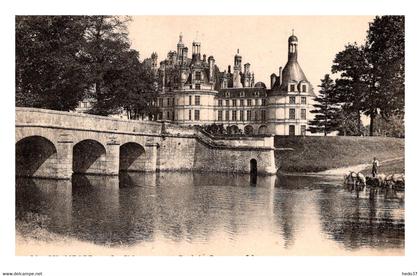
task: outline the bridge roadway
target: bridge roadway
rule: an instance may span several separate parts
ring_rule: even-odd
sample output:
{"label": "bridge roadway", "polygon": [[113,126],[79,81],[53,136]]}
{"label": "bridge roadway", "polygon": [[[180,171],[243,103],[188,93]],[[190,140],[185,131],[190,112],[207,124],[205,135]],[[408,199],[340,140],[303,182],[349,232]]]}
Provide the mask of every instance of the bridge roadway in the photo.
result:
{"label": "bridge roadway", "polygon": [[274,138],[270,136],[262,136],[227,138],[213,137],[194,128],[161,122],[138,121],[76,113],[32,108],[16,108],[15,130],[16,134],[16,176],[62,179],[70,179],[73,173],[82,174],[116,175],[124,171],[135,172],[178,171],[203,171],[245,173],[250,173],[251,169],[260,174],[275,174],[276,170],[274,160]]}

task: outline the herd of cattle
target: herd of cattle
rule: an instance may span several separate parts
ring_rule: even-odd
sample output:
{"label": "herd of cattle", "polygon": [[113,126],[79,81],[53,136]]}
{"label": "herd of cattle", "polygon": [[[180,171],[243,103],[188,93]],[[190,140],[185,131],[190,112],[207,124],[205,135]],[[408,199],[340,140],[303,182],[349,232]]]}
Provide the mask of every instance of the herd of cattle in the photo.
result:
{"label": "herd of cattle", "polygon": [[351,172],[344,176],[344,184],[350,185],[363,186],[368,185],[374,187],[379,187],[397,189],[404,189],[405,185],[405,179],[404,174],[393,174],[389,175],[379,174],[374,177],[369,176],[365,176],[361,173]]}

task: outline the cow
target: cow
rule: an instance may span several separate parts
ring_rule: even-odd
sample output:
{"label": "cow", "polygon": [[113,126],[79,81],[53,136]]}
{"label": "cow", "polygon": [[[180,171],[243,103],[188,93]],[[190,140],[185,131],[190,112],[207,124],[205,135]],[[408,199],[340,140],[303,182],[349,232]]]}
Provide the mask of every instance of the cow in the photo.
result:
{"label": "cow", "polygon": [[349,174],[345,175],[344,178],[344,184],[351,185],[358,185],[356,186],[363,185],[363,187],[366,183],[366,179],[364,175],[362,173],[358,172],[359,173],[353,172],[349,172]]}

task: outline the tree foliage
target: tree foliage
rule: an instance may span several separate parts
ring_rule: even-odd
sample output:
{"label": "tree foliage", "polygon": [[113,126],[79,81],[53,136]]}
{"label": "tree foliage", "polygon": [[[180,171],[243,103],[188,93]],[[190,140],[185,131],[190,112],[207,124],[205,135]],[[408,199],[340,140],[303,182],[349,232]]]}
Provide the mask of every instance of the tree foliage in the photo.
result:
{"label": "tree foliage", "polygon": [[61,110],[72,110],[82,98],[87,85],[87,68],[82,65],[80,53],[83,48],[83,37],[85,26],[83,17],[63,16],[16,16],[16,105]]}
{"label": "tree foliage", "polygon": [[127,24],[131,18],[116,16],[30,16],[26,17],[16,17],[16,102],[18,106],[28,106],[62,110],[73,110],[81,99],[86,98],[92,98],[93,106],[89,113],[104,115],[119,113],[125,110],[131,119],[155,113],[154,103],[155,97],[154,77],[151,71],[140,63],[138,52],[130,48],[127,30]]}
{"label": "tree foliage", "polygon": [[309,130],[313,133],[323,133],[325,136],[330,133],[336,130],[338,125],[337,119],[339,114],[339,106],[337,106],[337,95],[335,92],[335,86],[333,81],[328,74],[321,80],[321,82],[319,94],[314,100],[317,104],[314,104],[315,109],[309,112],[316,114],[313,120],[309,121]]}
{"label": "tree foliage", "polygon": [[362,133],[360,119],[360,115],[364,114],[370,118],[370,125],[369,134],[374,136],[375,120],[379,115],[385,119],[396,114],[404,114],[404,42],[404,16],[384,16],[377,17],[370,23],[365,45],[350,44],[346,46],[344,50],[338,53],[333,61],[332,72],[339,74],[339,79],[336,80],[336,88],[337,96],[344,110],[357,116],[359,133]]}

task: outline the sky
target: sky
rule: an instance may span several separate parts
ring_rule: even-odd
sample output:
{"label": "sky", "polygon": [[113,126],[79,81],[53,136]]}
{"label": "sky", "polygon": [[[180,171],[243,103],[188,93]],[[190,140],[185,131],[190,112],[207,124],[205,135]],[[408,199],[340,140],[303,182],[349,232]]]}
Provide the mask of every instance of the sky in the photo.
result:
{"label": "sky", "polygon": [[164,60],[169,50],[176,50],[176,45],[179,39],[179,34],[183,33],[183,42],[189,49],[189,56],[191,56],[192,40],[201,41],[201,54],[213,55],[221,71],[227,70],[227,66],[233,63],[233,58],[238,48],[242,57],[242,64],[251,63],[251,69],[255,74],[255,81],[262,81],[269,87],[269,77],[273,72],[277,74],[280,66],[284,67],[287,61],[287,41],[293,30],[299,40],[298,53],[298,60],[309,81],[314,85],[316,92],[321,78],[330,71],[335,54],[342,50],[346,44],[356,42],[360,44],[364,41],[369,22],[373,20],[374,16],[134,16],[128,27],[131,47],[139,51],[141,59],[149,57],[153,51],[157,52],[159,61]]}

